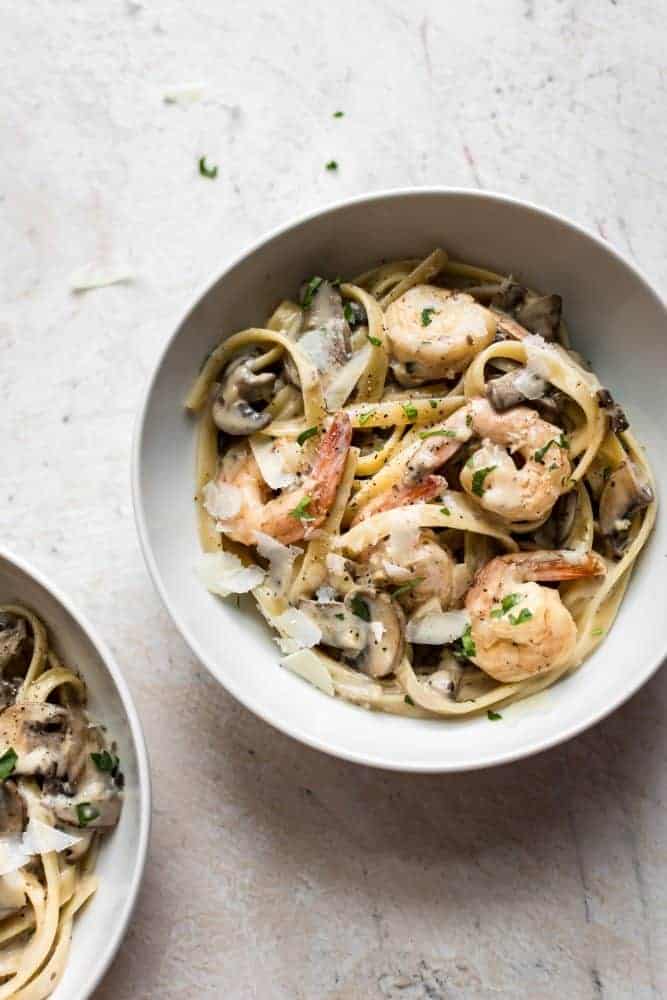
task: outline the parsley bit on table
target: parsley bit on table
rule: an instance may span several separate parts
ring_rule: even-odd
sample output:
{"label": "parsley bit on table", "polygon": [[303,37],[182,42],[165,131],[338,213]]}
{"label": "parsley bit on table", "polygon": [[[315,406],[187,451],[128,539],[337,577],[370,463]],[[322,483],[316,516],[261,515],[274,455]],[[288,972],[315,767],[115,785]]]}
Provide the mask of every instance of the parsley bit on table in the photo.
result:
{"label": "parsley bit on table", "polygon": [[338,169],[338,162],[334,160],[330,160],[326,165],[326,170],[329,171],[337,171]]}
{"label": "parsley bit on table", "polygon": [[206,161],[206,155],[199,158],[198,164],[200,175],[210,179],[216,178],[218,174],[218,165],[207,166]]}

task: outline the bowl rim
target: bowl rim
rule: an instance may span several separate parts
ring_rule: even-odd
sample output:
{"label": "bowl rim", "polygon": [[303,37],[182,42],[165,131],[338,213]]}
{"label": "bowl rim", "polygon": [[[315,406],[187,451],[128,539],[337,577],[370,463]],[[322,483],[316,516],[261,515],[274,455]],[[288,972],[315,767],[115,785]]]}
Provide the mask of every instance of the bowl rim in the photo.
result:
{"label": "bowl rim", "polygon": [[98,653],[117,690],[126,715],[137,760],[139,803],[139,831],[136,843],[136,859],[128,893],[122,905],[119,917],[101,954],[92,960],[93,967],[77,993],[77,1000],[88,1000],[102,981],[113,961],[132,920],[146,866],[152,816],[152,795],[149,759],[142,725],[131,694],[120,668],[106,643],[86,616],[64,595],[62,591],[26,560],[4,546],[0,546],[0,561],[5,561],[31,578],[62,606],[81,629]]}
{"label": "bowl rim", "polygon": [[635,674],[625,690],[603,707],[592,711],[582,720],[551,736],[534,739],[523,747],[499,753],[489,759],[480,756],[463,764],[444,761],[411,761],[400,763],[383,759],[381,752],[370,754],[345,749],[301,732],[299,726],[264,709],[237,684],[221,679],[207,659],[196,638],[171,603],[162,579],[150,544],[141,483],[141,458],[148,411],[155,385],[166,357],[187,319],[202,300],[230,271],[275,239],[300,226],[348,207],[398,199],[440,196],[502,203],[539,216],[570,229],[592,242],[630,271],[661,309],[667,314],[667,304],[641,269],[621,251],[587,227],[562,214],[531,201],[498,192],[473,188],[440,186],[401,187],[363,193],[334,201],[302,213],[273,228],[234,254],[228,256],[195,290],[159,352],[146,383],[134,426],[131,463],[131,479],[135,523],[144,560],[159,597],[173,622],[193,653],[219,684],[251,712],[283,733],[312,748],[350,762],[381,769],[411,773],[460,773],[508,764],[537,754],[564,743],[600,722],[632,697],[657,671],[667,657],[667,634],[660,657],[650,661],[639,674]]}

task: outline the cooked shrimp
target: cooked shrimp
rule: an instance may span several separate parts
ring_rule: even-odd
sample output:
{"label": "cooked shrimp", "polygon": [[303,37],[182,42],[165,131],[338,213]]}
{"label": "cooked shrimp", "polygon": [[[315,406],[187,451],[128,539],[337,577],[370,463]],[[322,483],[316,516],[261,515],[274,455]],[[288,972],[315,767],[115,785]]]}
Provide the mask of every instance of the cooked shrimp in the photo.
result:
{"label": "cooked shrimp", "polygon": [[604,561],[594,553],[579,553],[563,550],[523,552],[494,558],[479,571],[466,597],[465,606],[471,617],[471,638],[476,651],[471,658],[480,669],[501,682],[519,681],[565,664],[572,654],[577,638],[576,624],[561,600],[557,590],[541,586],[537,581],[555,581],[605,575],[606,571]]}
{"label": "cooked shrimp", "polygon": [[416,544],[411,548],[407,557],[398,553],[392,545],[391,537],[372,547],[366,555],[371,581],[376,585],[406,586],[399,598],[406,609],[411,610],[433,597],[437,598],[444,610],[450,606],[453,595],[455,562],[449,550],[438,543],[435,532],[420,528]]}
{"label": "cooked shrimp", "polygon": [[[479,501],[483,507],[510,522],[536,520],[546,516],[567,485],[571,471],[565,436],[560,428],[544,420],[532,409],[520,405],[504,413],[497,413],[485,399],[474,399],[470,404],[473,431],[484,441],[461,471],[460,479],[462,487]],[[523,463],[520,469],[515,463],[513,455],[519,455]]]}
{"label": "cooked shrimp", "polygon": [[472,296],[459,292],[454,292],[432,285],[422,284],[409,289],[386,309],[385,322],[394,358],[406,365],[410,375],[416,379],[452,377],[463,370],[474,356],[494,339],[497,319],[492,312],[475,302]]}
{"label": "cooked shrimp", "polygon": [[271,500],[271,491],[265,483],[249,446],[245,443],[233,446],[225,453],[217,483],[236,487],[239,491],[240,508],[237,514],[220,522],[221,530],[232,539],[247,545],[255,544],[255,532],[260,531],[288,544],[302,539],[309,530],[321,526],[333,502],[344,468],[351,440],[352,430],[348,415],[341,411],[333,419],[319,446],[317,456],[311,470],[305,474],[301,486],[285,490]]}
{"label": "cooked shrimp", "polygon": [[429,501],[442,494],[448,484],[442,476],[428,475],[413,483],[409,482],[398,484],[370,500],[357,515],[352,522],[352,526],[377,513],[416,503]]}

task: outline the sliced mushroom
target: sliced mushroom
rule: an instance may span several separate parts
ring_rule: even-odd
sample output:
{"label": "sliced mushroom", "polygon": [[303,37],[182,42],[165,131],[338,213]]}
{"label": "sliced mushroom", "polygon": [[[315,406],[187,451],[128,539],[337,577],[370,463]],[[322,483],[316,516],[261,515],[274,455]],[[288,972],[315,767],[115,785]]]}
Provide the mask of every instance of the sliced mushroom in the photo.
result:
{"label": "sliced mushroom", "polygon": [[119,790],[111,780],[104,780],[103,775],[91,775],[80,783],[75,796],[56,795],[43,800],[46,805],[51,808],[57,819],[62,823],[79,828],[93,829],[116,826],[122,805],[122,796]]}
{"label": "sliced mushroom", "polygon": [[317,624],[322,634],[322,644],[341,649],[348,653],[359,654],[369,641],[369,627],[367,622],[362,619],[344,604],[336,601],[319,602],[310,600],[300,600],[299,607]]}
{"label": "sliced mushroom", "polygon": [[254,351],[252,354],[246,353],[233,359],[224,370],[213,404],[212,413],[214,422],[219,429],[231,435],[248,435],[262,430],[272,420],[269,410],[255,410],[250,403],[270,400],[275,390],[276,376],[270,372],[255,373],[252,367],[252,361],[257,355]]}
{"label": "sliced mushroom", "polygon": [[488,399],[496,412],[504,412],[517,405],[533,401],[543,396],[547,390],[548,383],[538,374],[522,366],[498,378],[491,379],[487,384],[486,393]]}
{"label": "sliced mushroom", "polygon": [[513,279],[511,275],[499,282],[492,282],[466,288],[465,291],[484,304],[488,304],[503,311],[510,312],[522,302],[527,294],[527,290]]}
{"label": "sliced mushroom", "polygon": [[0,612],[0,670],[4,669],[8,664],[20,651],[27,637],[27,630],[25,620],[7,612]]}
{"label": "sliced mushroom", "polygon": [[613,555],[617,558],[621,556],[627,545],[631,517],[649,505],[655,498],[650,484],[641,482],[631,461],[627,459],[614,471],[605,485],[600,496],[598,522],[601,534],[606,537]]}
{"label": "sliced mushroom", "polygon": [[549,519],[535,533],[535,541],[541,548],[546,549],[564,548],[574,525],[578,502],[578,493],[573,490],[560,496],[553,508]]}
{"label": "sliced mushroom", "polygon": [[609,390],[605,388],[601,388],[596,395],[599,406],[606,411],[610,430],[614,433],[619,433],[629,428],[629,422],[623,410],[614,400]]}
{"label": "sliced mushroom", "polygon": [[404,629],[405,625],[403,612],[398,604],[385,594],[378,593],[371,588],[355,588],[346,595],[345,602],[346,607],[358,614],[362,607],[366,609],[369,616],[362,619],[369,621],[368,638],[367,643],[354,662],[354,666],[364,673],[372,677],[383,677],[394,672],[403,657],[405,646]]}
{"label": "sliced mushroom", "polygon": [[525,300],[515,313],[516,320],[529,331],[543,337],[545,341],[554,341],[558,339],[558,333],[560,325],[562,312],[562,299],[560,295],[552,294]]}
{"label": "sliced mushroom", "polygon": [[0,835],[5,836],[22,833],[25,819],[25,809],[23,801],[18,792],[16,785],[13,781],[8,780],[0,784]]}
{"label": "sliced mushroom", "polygon": [[17,755],[14,771],[16,775],[31,775],[52,776],[75,780],[84,768],[87,751],[87,724],[81,712],[48,703],[34,703],[26,702],[10,706],[0,714],[0,755],[12,748]]}

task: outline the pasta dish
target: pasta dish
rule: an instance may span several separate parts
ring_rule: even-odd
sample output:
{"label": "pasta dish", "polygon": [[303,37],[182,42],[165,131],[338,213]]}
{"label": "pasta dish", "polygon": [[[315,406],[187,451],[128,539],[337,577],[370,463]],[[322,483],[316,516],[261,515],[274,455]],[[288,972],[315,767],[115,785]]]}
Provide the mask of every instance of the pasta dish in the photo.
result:
{"label": "pasta dish", "polygon": [[284,665],[328,693],[362,706],[410,716],[435,718],[487,713],[547,687],[582,664],[610,630],[636,559],[656,519],[652,473],[622,409],[570,343],[559,295],[535,291],[506,276],[453,260],[439,248],[425,258],[384,263],[350,281],[316,276],[302,284],[297,301],[283,300],[264,325],[226,336],[205,361],[185,404],[198,418],[196,501],[201,549],[198,572],[207,589],[222,596],[250,593],[277,634]]}

